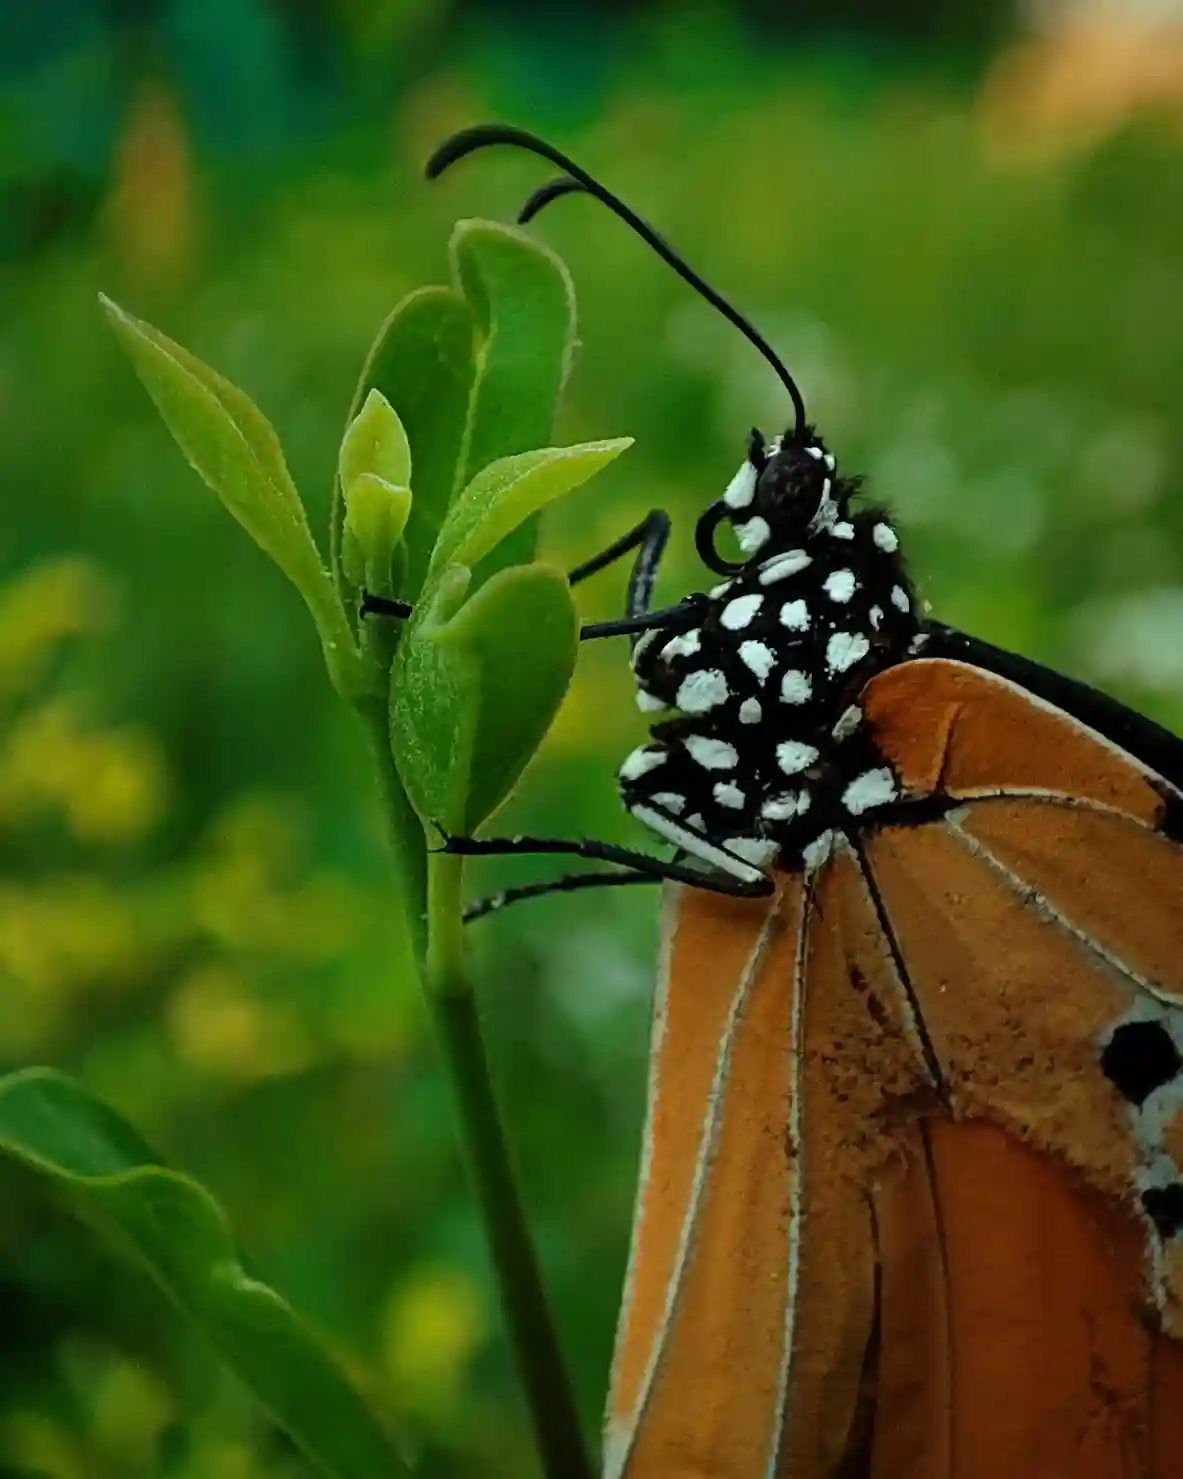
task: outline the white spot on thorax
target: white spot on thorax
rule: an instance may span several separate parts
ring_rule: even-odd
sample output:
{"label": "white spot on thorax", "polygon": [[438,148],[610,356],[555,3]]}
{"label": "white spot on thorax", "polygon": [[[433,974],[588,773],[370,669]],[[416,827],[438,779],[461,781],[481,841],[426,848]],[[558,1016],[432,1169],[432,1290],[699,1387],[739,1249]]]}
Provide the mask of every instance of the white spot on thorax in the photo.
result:
{"label": "white spot on thorax", "polygon": [[638,707],[641,711],[654,713],[666,710],[669,706],[664,700],[643,689],[638,689],[636,693],[636,700]]}
{"label": "white spot on thorax", "polygon": [[738,597],[730,601],[720,614],[720,624],[730,631],[742,630],[748,626],[763,603],[763,594],[756,593]]}
{"label": "white spot on thorax", "polygon": [[899,542],[897,535],[886,523],[877,523],[872,530],[872,538],[875,545],[881,550],[887,553],[893,553],[898,550]]}
{"label": "white spot on thorax", "polygon": [[776,652],[766,644],[755,640],[748,640],[740,644],[738,651],[739,658],[757,678],[762,683],[766,681],[776,662]]}
{"label": "white spot on thorax", "polygon": [[876,604],[871,606],[869,613],[869,618],[871,625],[874,630],[878,630],[881,624],[883,617],[883,612],[880,606]]}
{"label": "white spot on thorax", "polygon": [[701,631],[696,628],[673,638],[664,645],[659,654],[662,660],[671,661],[679,657],[696,655],[700,651],[701,643]]}
{"label": "white spot on thorax", "polygon": [[899,585],[893,587],[890,598],[893,605],[903,613],[907,613],[911,608],[911,604],[908,595]]}
{"label": "white spot on thorax", "polygon": [[624,761],[619,768],[618,775],[622,781],[636,781],[668,760],[668,753],[665,749],[653,748],[643,746],[634,750]]}
{"label": "white spot on thorax", "polygon": [[688,675],[679,686],[675,701],[677,708],[688,714],[702,714],[726,702],[729,696],[729,687],[725,676],[721,670],[708,669]]}
{"label": "white spot on thorax", "polygon": [[839,569],[831,573],[823,583],[823,589],[830,598],[837,603],[844,603],[849,602],[856,588],[857,582],[853,571],[846,569]]}
{"label": "white spot on thorax", "polygon": [[758,577],[761,584],[766,586],[790,577],[807,568],[812,562],[811,557],[803,550],[798,549],[785,552],[769,559],[761,569]]}
{"label": "white spot on thorax", "polygon": [[786,740],[776,747],[777,762],[782,772],[788,775],[794,775],[803,771],[817,759],[819,752],[816,747],[798,740]]}
{"label": "white spot on thorax", "polygon": [[810,444],[804,449],[807,454],[816,460],[821,460],[823,457],[823,449],[819,446],[815,444]]}
{"label": "white spot on thorax", "polygon": [[790,631],[805,631],[809,629],[810,621],[808,606],[804,600],[797,599],[784,604],[780,609],[779,618],[781,625]]}
{"label": "white spot on thorax", "polygon": [[834,673],[847,671],[863,658],[870,650],[869,642],[864,633],[836,632],[831,635],[827,644],[826,654],[827,668]]}
{"label": "white spot on thorax", "polygon": [[851,705],[846,708],[832,727],[831,734],[834,739],[841,741],[856,731],[862,721],[862,711],[857,705]]}
{"label": "white spot on thorax", "polygon": [[719,598],[728,592],[732,587],[734,582],[729,579],[711,588],[708,594],[713,598]]}
{"label": "white spot on thorax", "polygon": [[875,806],[886,804],[896,798],[897,790],[892,772],[886,768],[879,768],[862,773],[844,789],[842,799],[843,805],[852,816],[858,816]]}
{"label": "white spot on thorax", "polygon": [[737,750],[730,744],[708,736],[690,735],[683,740],[686,749],[695,763],[708,770],[725,770],[734,768],[738,760]]}
{"label": "white spot on thorax", "polygon": [[766,544],[771,535],[771,529],[766,520],[759,516],[753,516],[745,522],[734,526],[737,540],[742,551],[749,556],[754,554]]}
{"label": "white spot on thorax", "polygon": [[839,521],[833,525],[829,532],[833,538],[845,540],[853,540],[855,536],[855,529],[851,523],[844,521]]}
{"label": "white spot on thorax", "polygon": [[756,469],[750,461],[746,460],[732,479],[723,495],[723,501],[728,507],[738,510],[748,507],[751,503],[755,494],[758,477]]}
{"label": "white spot on thorax", "polygon": [[733,809],[741,809],[747,800],[744,791],[732,781],[715,783],[712,793],[716,802],[721,806]]}
{"label": "white spot on thorax", "polygon": [[738,716],[741,723],[747,725],[752,725],[760,723],[762,716],[762,707],[759,701],[753,698],[747,698],[741,704],[738,711]]}
{"label": "white spot on thorax", "polygon": [[680,815],[686,806],[686,798],[679,793],[669,792],[658,792],[651,797],[652,804],[674,815]]}
{"label": "white spot on thorax", "polygon": [[768,799],[761,807],[761,815],[766,821],[786,821],[808,810],[810,803],[810,794],[806,789],[795,792],[789,792]]}
{"label": "white spot on thorax", "polygon": [[823,459],[824,464],[828,471],[833,472],[836,467],[836,459],[832,453],[826,452]]}
{"label": "white spot on thorax", "polygon": [[784,702],[794,705],[807,703],[812,695],[812,684],[806,672],[790,668],[784,674],[781,681],[781,697]]}

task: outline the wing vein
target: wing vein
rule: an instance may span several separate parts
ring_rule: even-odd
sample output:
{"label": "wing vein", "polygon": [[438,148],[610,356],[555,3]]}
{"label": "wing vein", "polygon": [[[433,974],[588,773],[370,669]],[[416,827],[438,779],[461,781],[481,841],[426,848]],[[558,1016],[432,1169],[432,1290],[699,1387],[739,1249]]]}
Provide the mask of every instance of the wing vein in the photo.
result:
{"label": "wing vein", "polygon": [[606,1464],[608,1474],[620,1476],[627,1472],[637,1436],[654,1389],[665,1351],[675,1325],[684,1275],[692,1253],[695,1235],[721,1126],[735,1033],[752,986],[758,977],[778,918],[778,910],[773,906],[769,910],[730,1005],[717,1057],[689,1200],[671,1276],[660,1328],[647,1364],[629,1431],[620,1441],[615,1463]]}
{"label": "wing vein", "polygon": [[972,834],[964,830],[951,815],[944,819],[944,825],[972,854],[993,871],[1006,887],[1040,918],[1055,926],[1081,946],[1099,963],[1139,990],[1148,994],[1164,1006],[1176,1009],[1183,1007],[1183,999],[1152,982],[1107,949],[1053,904],[1034,886],[1026,883],[987,846]]}
{"label": "wing vein", "polygon": [[789,1196],[788,1263],[785,1298],[784,1342],[773,1418],[776,1428],[769,1450],[766,1479],[776,1479],[787,1423],[790,1379],[800,1284],[800,1241],[802,1230],[803,1180],[805,1169],[802,1135],[802,1080],[803,1046],[801,1038],[807,982],[806,968],[809,924],[814,909],[815,885],[812,877],[802,891],[792,986],[789,1027],[791,1092],[789,1102],[788,1139],[794,1153]]}
{"label": "wing vein", "polygon": [[917,995],[911,982],[901,948],[891,923],[889,914],[874,877],[872,868],[861,839],[857,834],[847,834],[891,958],[913,1024],[924,1061],[940,1101],[947,1108],[951,1107],[947,1082],[932,1040],[927,1028]]}

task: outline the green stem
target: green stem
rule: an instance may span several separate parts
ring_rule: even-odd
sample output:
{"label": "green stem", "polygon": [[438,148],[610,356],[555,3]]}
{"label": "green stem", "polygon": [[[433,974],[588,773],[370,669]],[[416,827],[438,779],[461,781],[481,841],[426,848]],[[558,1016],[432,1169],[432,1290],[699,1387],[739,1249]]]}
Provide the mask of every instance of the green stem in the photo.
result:
{"label": "green stem", "polygon": [[454,1086],[464,1150],[480,1206],[511,1340],[532,1418],[544,1474],[550,1479],[591,1479],[591,1471],[574,1398],[512,1168],[482,1038],[476,1000],[465,966],[461,918],[462,859],[436,854],[428,859],[428,994]]}
{"label": "green stem", "polygon": [[418,849],[407,847],[408,840],[419,833],[419,822],[406,795],[393,758],[389,736],[388,704],[384,698],[361,701],[356,705],[366,727],[376,768],[391,849],[408,923],[414,957],[421,971],[424,967],[427,949],[427,887],[425,854]]}

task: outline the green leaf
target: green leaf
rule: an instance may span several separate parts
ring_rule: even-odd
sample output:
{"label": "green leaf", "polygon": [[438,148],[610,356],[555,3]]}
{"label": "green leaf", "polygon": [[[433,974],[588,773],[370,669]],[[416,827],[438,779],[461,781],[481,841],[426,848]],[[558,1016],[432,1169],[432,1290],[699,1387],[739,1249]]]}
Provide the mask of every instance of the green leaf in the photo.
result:
{"label": "green leaf", "polygon": [[419,604],[401,642],[392,680],[390,722],[391,746],[403,786],[419,818],[426,824],[437,823],[451,833],[464,831],[471,758],[479,703],[479,675],[469,661],[438,639],[463,600],[471,581],[471,570],[452,565]]}
{"label": "green leaf", "polygon": [[[552,440],[559,399],[569,371],[575,343],[575,297],[569,274],[560,257],[519,229],[490,221],[468,220],[456,224],[449,246],[454,281],[474,311],[481,342],[461,464],[457,469],[453,489],[456,494],[490,464],[502,458],[545,446]],[[474,577],[478,585],[496,569],[532,560],[536,546],[535,521],[527,520],[496,550],[486,555]]]}
{"label": "green leaf", "polygon": [[562,448],[544,448],[501,459],[482,470],[453,502],[432,557],[432,574],[455,562],[472,568],[536,511],[582,484],[631,445],[632,438],[619,438]]}
{"label": "green leaf", "polygon": [[405,556],[396,559],[412,506],[412,496],[409,487],[393,485],[374,473],[361,473],[346,486],[345,497],[346,514],[342,548],[343,567],[352,582],[376,595],[393,598],[398,595],[401,584],[400,573],[405,567]]}
{"label": "green leaf", "polygon": [[279,1295],[244,1272],[224,1215],[212,1197],[197,1182],[164,1167],[132,1127],[70,1079],[46,1069],[31,1069],[0,1079],[0,1149],[66,1190],[82,1213],[96,1221],[136,1254],[172,1299],[205,1333],[225,1361],[321,1472],[336,1479],[386,1479],[408,1472],[384,1428],[327,1349]]}
{"label": "green leaf", "polygon": [[566,693],[574,671],[579,639],[579,620],[566,575],[554,567],[539,563],[498,571],[470,598],[439,636],[440,645],[453,648],[476,667],[479,677],[479,705],[471,758],[464,828],[471,834],[505,800],[543,740]]}
{"label": "green leaf", "polygon": [[340,448],[338,471],[344,490],[359,477],[372,475],[395,487],[409,488],[411,481],[411,450],[405,430],[397,414],[383,394],[375,388],[370,390],[359,412],[350,422]]}
{"label": "green leaf", "polygon": [[[352,419],[371,388],[379,389],[403,421],[414,459],[414,504],[406,532],[408,565],[402,594],[412,601],[418,595],[450,500],[482,469],[499,458],[545,445],[552,437],[555,414],[574,344],[574,296],[567,270],[553,253],[517,229],[486,221],[459,222],[448,245],[454,288],[430,287],[411,294],[396,307],[382,327],[364,367],[351,412]],[[507,546],[489,557],[475,578],[478,584],[495,569],[533,558],[533,528],[523,527]],[[338,479],[333,516],[334,566],[340,576],[343,513]]]}
{"label": "green leaf", "polygon": [[392,687],[392,742],[405,787],[423,821],[469,835],[503,802],[541,743],[569,685],[578,648],[578,619],[567,580],[561,572],[541,563],[499,571],[457,610],[469,583],[468,570],[453,565],[445,574],[427,618],[413,626],[400,652],[402,666]]}
{"label": "green leaf", "polygon": [[[418,594],[447,505],[454,491],[476,371],[476,322],[471,308],[458,293],[440,286],[418,290],[399,303],[383,324],[365,363],[350,415],[351,421],[370,391],[376,388],[396,411],[405,430],[414,463],[414,501],[405,532],[407,567],[402,593],[410,600]],[[344,514],[340,478],[336,479],[332,525],[335,569],[341,572],[341,540]]]}
{"label": "green leaf", "polygon": [[184,455],[232,514],[298,588],[315,620],[335,686],[346,696],[355,696],[364,685],[363,672],[345,615],[312,538],[304,510],[273,428],[249,397],[168,337],[100,294],[100,301],[117,337]]}

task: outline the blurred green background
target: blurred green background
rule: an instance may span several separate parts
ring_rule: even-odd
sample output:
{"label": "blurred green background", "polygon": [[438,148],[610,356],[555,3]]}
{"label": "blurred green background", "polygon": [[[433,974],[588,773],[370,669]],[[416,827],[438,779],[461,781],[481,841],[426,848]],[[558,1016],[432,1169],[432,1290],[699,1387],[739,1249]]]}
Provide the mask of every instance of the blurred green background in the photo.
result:
{"label": "blurred green background", "polygon": [[[939,616],[1094,682],[1183,729],[1183,45],[1172,26],[1137,30],[1121,8],[1042,7],[1039,25],[989,0],[531,6],[518,0],[4,0],[0,5],[0,479],[5,501],[0,619],[0,1069],[44,1061],[74,1072],[221,1198],[259,1270],[330,1334],[410,1439],[423,1475],[518,1479],[536,1471],[425,1015],[409,970],[361,733],[330,693],[313,633],[293,594],[184,465],[97,313],[101,288],[246,387],[277,425],[314,518],[323,527],[337,442],[363,353],[382,316],[407,289],[443,278],[448,231],[458,215],[509,217],[547,169],[519,156],[481,157],[428,188],[420,161],[450,129],[494,118],[544,131],[613,185],[758,321],[791,365],[830,444],[897,509],[920,583]],[[632,890],[529,904],[474,930],[488,1033],[526,1194],[590,1430],[597,1426],[624,1258],[642,1103],[656,895]],[[0,1462],[65,1479],[296,1479],[304,1467],[152,1288],[11,1167],[0,1167]],[[635,435],[633,451],[547,518],[544,552],[573,565],[658,504],[677,525],[660,600],[700,586],[691,523],[735,470],[751,423],[777,431],[788,417],[773,377],[754,353],[607,214],[576,198],[558,205],[538,228],[571,264],[584,342],[556,439]],[[514,828],[638,841],[616,808],[612,768],[642,733],[623,651],[606,642],[585,653],[569,704],[506,818]],[[580,593],[589,618],[619,610],[621,571]],[[519,882],[541,868],[488,865],[475,883]]]}

